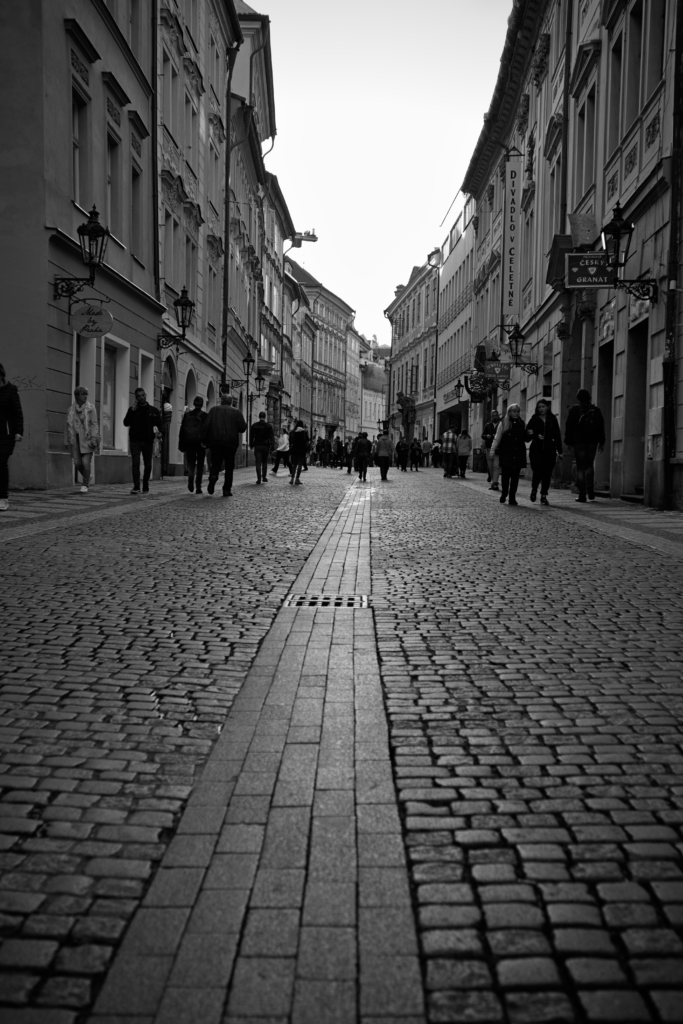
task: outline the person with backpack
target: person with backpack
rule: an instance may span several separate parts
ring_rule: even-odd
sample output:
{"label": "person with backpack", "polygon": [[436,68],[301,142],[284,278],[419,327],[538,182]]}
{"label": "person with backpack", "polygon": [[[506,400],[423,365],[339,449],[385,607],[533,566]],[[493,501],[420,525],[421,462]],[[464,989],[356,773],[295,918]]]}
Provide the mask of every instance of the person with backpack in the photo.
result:
{"label": "person with backpack", "polygon": [[250,446],[254,452],[257,479],[256,484],[267,483],[268,456],[275,446],[273,427],[267,421],[265,411],[261,411],[257,422],[253,423],[250,430]]}
{"label": "person with backpack", "polygon": [[232,488],[235,457],[240,439],[239,435],[247,431],[247,424],[241,412],[234,407],[231,395],[227,392],[221,392],[220,405],[211,409],[202,428],[202,441],[211,451],[211,465],[207,492],[212,495],[221,469],[225,466],[223,489],[223,497],[232,497]]}
{"label": "person with backpack", "polygon": [[186,410],[181,423],[178,446],[179,450],[185,455],[188,471],[188,490],[197,494],[202,494],[202,479],[206,454],[206,450],[201,441],[201,434],[203,426],[207,418],[207,413],[203,411],[204,399],[197,395],[193,401],[193,408]]}
{"label": "person with backpack", "polygon": [[594,463],[596,455],[602,452],[606,442],[604,420],[600,409],[591,402],[590,391],[580,388],[576,396],[578,404],[570,408],[565,427],[565,445],[573,447],[579,493],[576,501],[582,503],[595,500],[594,483]]}

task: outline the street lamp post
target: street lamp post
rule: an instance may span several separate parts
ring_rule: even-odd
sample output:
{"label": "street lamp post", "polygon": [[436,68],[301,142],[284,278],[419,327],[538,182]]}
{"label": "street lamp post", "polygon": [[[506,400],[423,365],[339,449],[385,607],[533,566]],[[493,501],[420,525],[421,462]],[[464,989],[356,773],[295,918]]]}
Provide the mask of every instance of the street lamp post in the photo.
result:
{"label": "street lamp post", "polygon": [[187,330],[191,327],[195,304],[189,297],[186,286],[183,286],[180,297],[175,300],[173,304],[176,317],[176,321],[181,333],[180,337],[165,331],[161,333],[157,336],[157,345],[159,349],[165,349],[169,348],[174,344],[178,345],[180,341],[185,342]]}
{"label": "street lamp post", "polygon": [[[231,389],[246,386],[246,400],[247,416],[251,421],[251,408],[255,395],[250,398],[249,389],[250,380],[255,362],[254,358],[249,351],[242,361],[245,375],[244,379],[234,379],[226,380],[224,385],[221,386],[221,392]],[[260,371],[255,379],[256,389],[257,393],[261,395],[266,382]],[[247,448],[245,454],[245,466],[248,466],[249,438],[247,434]]]}
{"label": "street lamp post", "polygon": [[427,261],[428,265],[437,271],[436,307],[435,312],[435,344],[434,367],[434,397],[432,442],[437,438],[437,389],[438,355],[439,317],[440,285],[440,270],[442,255],[441,249],[437,247],[428,254]]}
{"label": "street lamp post", "polygon": [[107,245],[110,235],[109,229],[99,223],[99,213],[94,204],[87,221],[79,226],[77,230],[83,263],[89,268],[89,278],[55,277],[53,298],[56,300],[67,296],[69,304],[69,319],[73,302],[73,296],[87,286],[93,286],[97,270],[103,266]]}

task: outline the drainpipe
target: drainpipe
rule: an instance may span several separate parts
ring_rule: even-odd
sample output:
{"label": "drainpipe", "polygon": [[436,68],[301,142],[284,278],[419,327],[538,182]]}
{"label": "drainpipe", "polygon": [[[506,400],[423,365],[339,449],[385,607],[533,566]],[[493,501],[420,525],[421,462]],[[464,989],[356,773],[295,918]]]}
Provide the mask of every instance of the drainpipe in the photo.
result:
{"label": "drainpipe", "polygon": [[232,148],[231,129],[232,120],[231,101],[231,92],[233,73],[239,47],[239,43],[227,50],[228,70],[226,89],[226,151],[225,162],[224,243],[223,292],[221,344],[221,387],[226,386],[227,378],[228,331],[230,270],[230,228],[231,194],[230,173]]}
{"label": "drainpipe", "polygon": [[677,326],[679,261],[681,202],[683,162],[683,98],[681,94],[683,87],[683,0],[677,0],[676,9],[675,50],[673,92],[673,130],[671,168],[669,257],[667,276],[668,284],[666,318],[665,354],[663,362],[664,388],[663,456],[664,462],[664,508],[674,509],[673,478],[673,460],[676,456],[677,409],[676,404],[677,378]]}
{"label": "drainpipe", "polygon": [[158,39],[157,6],[155,1],[152,5],[152,115],[151,123],[152,133],[152,163],[153,207],[154,211],[153,228],[154,254],[153,267],[156,299],[161,302],[160,283],[159,250],[160,239],[159,214],[158,129]]}

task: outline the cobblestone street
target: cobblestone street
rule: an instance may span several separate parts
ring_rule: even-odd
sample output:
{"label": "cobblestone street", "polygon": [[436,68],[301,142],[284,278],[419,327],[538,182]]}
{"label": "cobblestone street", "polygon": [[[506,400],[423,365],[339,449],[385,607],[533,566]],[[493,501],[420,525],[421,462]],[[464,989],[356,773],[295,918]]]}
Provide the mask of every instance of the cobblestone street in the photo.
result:
{"label": "cobblestone street", "polygon": [[569,492],[550,491],[551,508],[531,504],[523,481],[519,507],[501,506],[482,478],[445,480],[439,470],[390,475],[386,484],[372,468],[364,485],[344,472],[312,468],[295,489],[283,472],[256,488],[253,469],[237,471],[232,499],[190,495],[182,479],[153,484],[150,497],[131,497],[122,485],[90,492],[13,493],[0,525],[3,570],[0,799],[0,1013],[3,1024],[384,1024],[683,1021],[683,694],[682,690],[683,516],[607,499],[578,508]]}

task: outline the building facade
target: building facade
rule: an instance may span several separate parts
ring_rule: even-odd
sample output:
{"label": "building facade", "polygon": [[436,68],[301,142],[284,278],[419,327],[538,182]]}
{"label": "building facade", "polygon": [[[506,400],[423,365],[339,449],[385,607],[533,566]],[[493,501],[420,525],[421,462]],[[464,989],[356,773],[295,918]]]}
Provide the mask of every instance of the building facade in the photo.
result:
{"label": "building facade", "polygon": [[345,438],[355,438],[361,430],[361,379],[360,368],[361,350],[368,342],[358,331],[353,321],[347,326],[346,357],[346,390],[345,413]]}
{"label": "building facade", "polygon": [[[154,155],[151,143],[153,79],[152,9],[149,3],[140,3],[135,20],[122,21],[105,3],[80,0],[11,2],[2,5],[0,21],[7,47],[2,70],[2,124],[8,144],[0,173],[0,193],[3,197],[3,227],[0,244],[5,289],[11,296],[3,359],[8,377],[18,385],[25,416],[25,433],[12,458],[12,486],[38,488],[67,485],[75,480],[70,454],[64,443],[65,418],[76,384],[86,385],[99,416],[103,445],[94,470],[97,483],[129,480],[128,439],[122,421],[136,386],[143,385],[158,400],[160,367],[156,344],[164,310],[155,280]],[[94,205],[111,234],[102,267],[90,287],[76,232]],[[81,338],[72,318],[85,303],[110,311],[114,321],[107,335]],[[84,287],[68,296],[75,279],[85,279]]]}
{"label": "building facade", "polygon": [[[680,330],[670,312],[680,285],[678,225],[671,215],[671,193],[680,193],[680,159],[673,145],[673,112],[680,55],[675,29],[676,5],[660,0],[588,0],[584,2],[527,0],[515,7],[509,23],[504,58],[492,102],[462,188],[476,203],[472,361],[478,345],[485,345],[487,356],[506,353],[507,333],[513,318],[505,319],[501,290],[501,250],[506,156],[501,157],[501,144],[524,154],[520,207],[520,287],[518,322],[525,339],[524,368],[512,368],[509,391],[496,396],[502,410],[509,401],[519,402],[526,416],[540,397],[546,398],[563,423],[579,387],[587,387],[604,414],[608,440],[595,465],[600,491],[657,507],[674,502],[682,506],[679,410],[683,399],[676,372]],[[623,278],[651,280],[659,287],[659,301],[650,301],[623,288],[568,289],[564,261],[568,251],[598,251],[601,229],[614,217],[617,201],[634,233]],[[556,481],[570,484],[573,466],[568,452]]]}
{"label": "building facade", "polygon": [[177,446],[182,411],[200,394],[209,409],[217,401],[223,373],[221,337],[222,296],[224,273],[226,135],[229,122],[227,91],[229,56],[243,41],[234,5],[217,0],[166,0],[159,5],[157,27],[156,147],[160,180],[157,192],[160,283],[160,296],[165,307],[163,328],[168,335],[179,335],[173,305],[184,286],[195,305],[193,321],[183,343],[170,344],[162,353],[162,385],[164,408],[172,410],[164,442],[164,473],[183,473],[183,457]]}
{"label": "building facade", "polygon": [[384,312],[392,326],[391,367],[391,393],[389,397],[388,414],[392,422],[391,431],[397,435],[401,433],[410,441],[415,435],[420,440],[433,439],[435,426],[436,333],[437,293],[439,282],[439,270],[426,263],[422,267],[413,267],[407,286],[397,286],[394,300]]}

